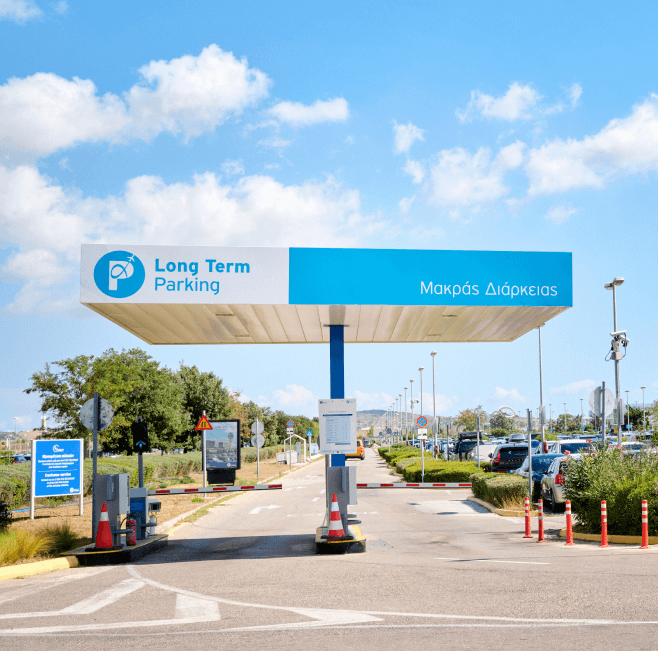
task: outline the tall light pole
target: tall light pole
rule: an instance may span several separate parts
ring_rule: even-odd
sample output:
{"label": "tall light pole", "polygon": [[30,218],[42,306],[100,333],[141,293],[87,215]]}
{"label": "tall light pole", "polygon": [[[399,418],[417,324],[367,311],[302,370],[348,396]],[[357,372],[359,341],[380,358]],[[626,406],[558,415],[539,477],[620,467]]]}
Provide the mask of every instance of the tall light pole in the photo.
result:
{"label": "tall light pole", "polygon": [[642,391],[643,413],[643,437],[646,438],[646,431],[645,412],[645,399],[644,392],[646,388],[646,386],[641,387]]}
{"label": "tall light pole", "polygon": [[406,434],[406,441],[408,445],[408,428],[407,407],[407,387],[404,387],[405,397],[405,416],[404,427]]}
{"label": "tall light pole", "polygon": [[541,329],[545,324],[541,323],[538,327],[539,359],[539,373],[540,395],[540,410],[539,416],[541,428],[542,452],[546,450],[545,437],[545,418],[543,402],[543,378],[542,355],[542,350]]}
{"label": "tall light pole", "polygon": [[413,386],[413,378],[410,381],[410,399],[411,407],[410,405],[411,417],[411,421],[412,432],[414,432],[412,436],[412,444],[415,443],[415,432],[414,425],[413,421],[414,411]]}
{"label": "tall light pole", "polygon": [[581,405],[581,430],[585,431],[584,430],[584,419],[583,402],[583,398],[580,399]]}
{"label": "tall light pole", "polygon": [[431,351],[432,363],[432,369],[433,391],[433,428],[434,438],[433,453],[433,457],[437,457],[436,447],[437,445],[437,433],[436,410],[436,398],[435,375],[435,356],[437,355],[437,351]]}
{"label": "tall light pole", "polygon": [[423,405],[423,388],[422,371],[425,369],[422,366],[418,368],[420,375],[420,416],[424,416]]}
{"label": "tall light pole", "polygon": [[627,425],[626,427],[627,431],[628,431],[630,423],[629,400],[629,389],[625,390],[625,391],[627,395],[627,400],[626,411],[627,417],[625,420],[627,421]]}
{"label": "tall light pole", "polygon": [[[615,387],[617,414],[618,436],[618,446],[621,447],[621,442],[622,436],[621,429],[620,384],[620,375],[619,362],[621,358],[621,354],[618,350],[614,350],[614,339],[613,342],[613,359],[615,363]],[[614,333],[618,332],[617,325],[616,294],[616,287],[622,285],[625,280],[621,277],[615,277],[613,281],[604,285],[605,290],[612,290],[613,296],[613,317]]]}
{"label": "tall light pole", "polygon": [[565,416],[564,421],[565,419],[565,435],[567,432],[567,412],[566,403],[562,403],[564,404]]}
{"label": "tall light pole", "polygon": [[400,442],[402,439],[402,432],[403,428],[402,423],[402,394],[398,394],[399,396],[399,428]]}

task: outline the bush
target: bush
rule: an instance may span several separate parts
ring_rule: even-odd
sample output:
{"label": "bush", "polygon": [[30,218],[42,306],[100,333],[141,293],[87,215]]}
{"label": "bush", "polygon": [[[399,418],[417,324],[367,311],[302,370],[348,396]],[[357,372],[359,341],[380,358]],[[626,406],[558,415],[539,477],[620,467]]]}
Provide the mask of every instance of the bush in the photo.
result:
{"label": "bush", "polygon": [[47,527],[40,534],[45,540],[48,551],[52,554],[59,554],[70,550],[76,547],[79,537],[70,527],[68,523]]}
{"label": "bush", "polygon": [[0,532],[5,531],[9,527],[12,518],[12,514],[9,505],[3,501],[0,501]]}
{"label": "bush", "polygon": [[478,498],[488,502],[499,508],[523,507],[525,497],[528,497],[528,482],[526,478],[517,475],[498,473],[475,473],[470,476],[470,480],[472,484],[472,492]]}
{"label": "bush", "polygon": [[[476,462],[463,462],[453,461],[449,462],[438,460],[429,459],[425,463],[424,481],[436,483],[465,483],[470,481],[470,476],[474,473],[479,473]],[[408,482],[421,482],[422,470],[420,459],[412,465],[407,466],[403,471],[403,477]]]}
{"label": "bush", "polygon": [[639,535],[641,531],[641,500],[648,500],[649,530],[650,535],[658,535],[658,458],[649,455],[625,456],[617,450],[603,450],[591,455],[585,456],[582,461],[571,463],[565,478],[565,497],[571,501],[572,511],[576,516],[579,523],[592,533],[598,533],[601,529],[600,516],[602,499],[607,501],[608,532],[612,534],[629,535]]}
{"label": "bush", "polygon": [[14,563],[20,560],[29,559],[33,557],[48,546],[48,542],[45,536],[41,534],[34,534],[24,530],[17,530],[15,531],[6,531],[0,535],[0,564],[10,563]]}

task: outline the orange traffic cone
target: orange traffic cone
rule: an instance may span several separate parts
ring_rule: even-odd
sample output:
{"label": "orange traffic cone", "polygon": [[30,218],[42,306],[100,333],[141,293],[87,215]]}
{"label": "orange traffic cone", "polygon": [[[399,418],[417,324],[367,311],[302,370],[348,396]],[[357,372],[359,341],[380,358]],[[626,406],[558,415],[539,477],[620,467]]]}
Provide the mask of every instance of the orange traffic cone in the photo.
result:
{"label": "orange traffic cone", "polygon": [[96,549],[111,549],[113,546],[112,536],[106,503],[103,503],[96,537],[95,546]]}
{"label": "orange traffic cone", "polygon": [[330,518],[327,537],[328,540],[345,538],[340,513],[338,506],[336,494],[333,494],[331,507]]}

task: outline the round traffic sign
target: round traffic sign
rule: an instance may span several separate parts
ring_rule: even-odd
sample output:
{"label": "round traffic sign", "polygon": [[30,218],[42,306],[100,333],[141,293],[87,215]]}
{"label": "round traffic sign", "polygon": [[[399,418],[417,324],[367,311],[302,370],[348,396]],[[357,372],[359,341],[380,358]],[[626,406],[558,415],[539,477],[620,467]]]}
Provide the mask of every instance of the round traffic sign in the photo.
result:
{"label": "round traffic sign", "polygon": [[417,419],[417,421],[418,427],[423,428],[427,426],[427,418],[423,416],[419,416]]}
{"label": "round traffic sign", "polygon": [[251,429],[252,433],[256,435],[259,435],[263,433],[264,429],[264,425],[261,421],[257,421],[253,423],[252,422]]}
{"label": "round traffic sign", "polygon": [[[114,415],[114,411],[112,405],[106,400],[102,398],[99,398],[99,419],[98,430],[100,431],[106,429],[112,422]],[[94,426],[93,422],[94,404],[94,398],[91,398],[83,404],[80,410],[80,419],[83,425],[89,430],[93,430]]]}
{"label": "round traffic sign", "polygon": [[254,435],[251,439],[252,446],[259,448],[263,446],[265,441],[264,437],[260,434],[256,434],[258,435]]}
{"label": "round traffic sign", "polygon": [[387,434],[391,434],[392,432],[391,428],[387,428],[386,430]]}
{"label": "round traffic sign", "polygon": [[294,427],[294,421],[292,420],[288,420],[286,424],[288,428],[289,427]]}

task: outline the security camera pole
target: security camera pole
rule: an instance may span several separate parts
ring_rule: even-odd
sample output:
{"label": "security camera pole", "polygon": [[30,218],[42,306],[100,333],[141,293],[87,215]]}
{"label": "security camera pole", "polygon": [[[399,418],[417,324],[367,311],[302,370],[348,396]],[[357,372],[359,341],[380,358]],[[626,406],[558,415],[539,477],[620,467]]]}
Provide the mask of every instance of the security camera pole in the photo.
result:
{"label": "security camera pole", "polygon": [[[622,411],[620,393],[620,373],[619,364],[621,357],[621,353],[619,350],[619,341],[613,340],[613,352],[612,356],[615,366],[615,401],[617,412],[618,446],[621,447],[622,439],[622,424],[621,417]],[[605,289],[612,290],[613,300],[613,313],[614,333],[618,333],[617,322],[616,297],[616,287],[623,284],[625,278],[617,277],[611,282],[604,285]]]}

